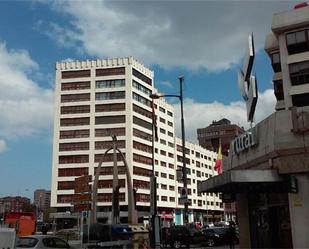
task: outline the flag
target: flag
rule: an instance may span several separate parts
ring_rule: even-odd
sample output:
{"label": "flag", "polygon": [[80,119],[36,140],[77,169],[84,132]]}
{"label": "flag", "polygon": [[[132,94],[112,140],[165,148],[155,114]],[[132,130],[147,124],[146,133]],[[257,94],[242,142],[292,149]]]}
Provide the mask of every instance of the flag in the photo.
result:
{"label": "flag", "polygon": [[215,166],[215,169],[217,172],[219,176],[222,172],[222,159],[221,146],[221,142],[219,148],[218,152]]}
{"label": "flag", "polygon": [[158,141],[158,134],[157,119],[155,113],[155,107],[153,99],[152,102],[152,111],[153,127],[154,131],[155,141]]}

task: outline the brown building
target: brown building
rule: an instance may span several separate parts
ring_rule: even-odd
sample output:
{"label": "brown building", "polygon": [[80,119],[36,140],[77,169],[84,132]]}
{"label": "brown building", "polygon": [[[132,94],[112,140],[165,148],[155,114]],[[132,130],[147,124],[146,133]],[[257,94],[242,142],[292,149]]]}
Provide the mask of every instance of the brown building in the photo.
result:
{"label": "brown building", "polygon": [[26,197],[16,196],[13,197],[10,196],[6,197],[0,198],[0,210],[2,213],[9,212],[20,212],[25,211],[24,208],[29,207],[30,203],[30,199]]}
{"label": "brown building", "polygon": [[215,151],[218,151],[220,140],[221,142],[222,154],[227,156],[229,151],[230,143],[234,138],[238,136],[244,132],[244,129],[235,124],[231,124],[231,121],[225,118],[222,119],[218,121],[214,121],[208,126],[204,128],[201,128],[197,129],[197,133],[198,137],[199,145],[207,149]]}
{"label": "brown building", "polygon": [[40,189],[36,189],[34,193],[34,203],[36,207],[40,210],[46,210],[46,209],[50,208],[51,191],[50,190]]}

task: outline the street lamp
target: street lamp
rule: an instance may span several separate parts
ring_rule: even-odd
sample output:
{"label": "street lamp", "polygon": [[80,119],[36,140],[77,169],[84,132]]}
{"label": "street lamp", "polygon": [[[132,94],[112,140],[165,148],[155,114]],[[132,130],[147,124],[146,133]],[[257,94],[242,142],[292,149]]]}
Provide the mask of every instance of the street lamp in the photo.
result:
{"label": "street lamp", "polygon": [[[183,182],[184,188],[186,192],[186,196],[184,206],[184,224],[188,224],[188,210],[187,191],[187,172],[185,156],[185,131],[184,124],[183,105],[183,88],[184,76],[181,76],[177,78],[179,79],[180,91],[179,95],[165,94],[161,94],[155,93],[150,95],[150,99],[151,97],[153,102],[154,99],[158,99],[162,97],[175,97],[179,98],[181,105],[181,124],[182,144],[182,150],[183,166],[182,170],[183,174]],[[153,156],[153,169],[154,167],[154,154]],[[154,141],[153,144],[154,146]]]}

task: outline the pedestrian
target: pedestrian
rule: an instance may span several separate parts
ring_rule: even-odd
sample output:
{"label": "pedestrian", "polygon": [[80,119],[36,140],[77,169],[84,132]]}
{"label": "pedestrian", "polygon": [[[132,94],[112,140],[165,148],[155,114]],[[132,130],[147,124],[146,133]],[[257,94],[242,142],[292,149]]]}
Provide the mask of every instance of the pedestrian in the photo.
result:
{"label": "pedestrian", "polygon": [[235,247],[236,233],[236,229],[234,223],[231,221],[230,220],[228,231],[228,235],[229,247],[230,249],[234,249]]}

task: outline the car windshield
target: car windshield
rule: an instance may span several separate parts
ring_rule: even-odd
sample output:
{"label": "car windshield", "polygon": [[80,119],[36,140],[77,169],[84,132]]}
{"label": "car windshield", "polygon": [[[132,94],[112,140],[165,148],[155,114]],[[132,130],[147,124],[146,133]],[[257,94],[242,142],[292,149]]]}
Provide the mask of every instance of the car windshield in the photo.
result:
{"label": "car windshield", "polygon": [[17,245],[15,246],[19,247],[26,248],[31,248],[35,247],[38,242],[38,239],[29,237],[22,237],[17,240]]}

